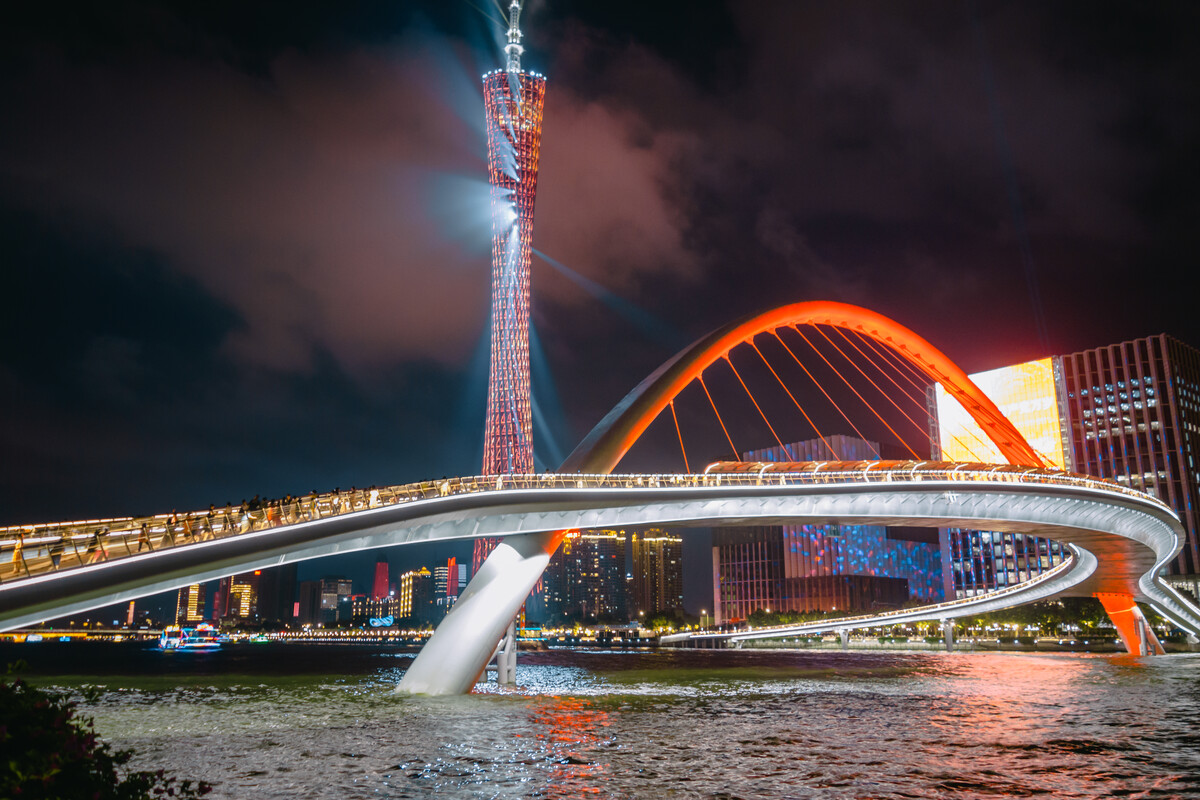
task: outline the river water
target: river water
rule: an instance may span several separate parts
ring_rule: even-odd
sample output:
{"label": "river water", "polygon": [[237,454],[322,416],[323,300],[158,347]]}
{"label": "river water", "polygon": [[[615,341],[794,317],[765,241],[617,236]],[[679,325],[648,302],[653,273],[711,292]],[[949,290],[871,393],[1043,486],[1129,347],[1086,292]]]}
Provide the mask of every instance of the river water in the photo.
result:
{"label": "river water", "polygon": [[399,697],[392,690],[413,655],[378,646],[236,645],[214,654],[160,653],[135,644],[46,643],[0,647],[0,658],[29,660],[31,683],[73,690],[87,683],[104,689],[83,707],[105,739],[138,752],[134,765],[210,781],[216,798],[631,797],[693,798],[1200,797],[1200,655],[1178,655],[1143,660],[1114,655],[982,653],[779,651],[546,652],[521,655],[516,691],[487,688],[464,698]]}

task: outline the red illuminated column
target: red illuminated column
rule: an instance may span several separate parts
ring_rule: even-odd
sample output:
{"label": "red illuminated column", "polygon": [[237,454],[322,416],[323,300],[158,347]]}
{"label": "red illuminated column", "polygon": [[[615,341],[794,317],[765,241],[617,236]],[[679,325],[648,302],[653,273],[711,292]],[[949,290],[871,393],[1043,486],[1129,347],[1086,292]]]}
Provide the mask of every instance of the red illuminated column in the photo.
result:
{"label": "red illuminated column", "polygon": [[1136,656],[1162,655],[1165,651],[1135,601],[1132,595],[1124,593],[1116,593],[1096,592],[1095,596],[1103,606],[1129,653]]}

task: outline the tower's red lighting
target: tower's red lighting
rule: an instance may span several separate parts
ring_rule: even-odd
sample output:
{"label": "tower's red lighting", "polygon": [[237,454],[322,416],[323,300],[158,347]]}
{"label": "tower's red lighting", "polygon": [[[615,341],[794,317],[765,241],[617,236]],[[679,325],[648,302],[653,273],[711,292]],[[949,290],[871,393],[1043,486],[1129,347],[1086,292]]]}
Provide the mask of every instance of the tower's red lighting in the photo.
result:
{"label": "tower's red lighting", "polygon": [[[492,282],[491,353],[482,474],[525,474],[534,472],[532,432],[529,345],[530,260],[545,87],[544,77],[522,71],[498,70],[484,76],[484,87],[492,225]],[[495,540],[477,540],[473,556],[474,573],[495,544]]]}

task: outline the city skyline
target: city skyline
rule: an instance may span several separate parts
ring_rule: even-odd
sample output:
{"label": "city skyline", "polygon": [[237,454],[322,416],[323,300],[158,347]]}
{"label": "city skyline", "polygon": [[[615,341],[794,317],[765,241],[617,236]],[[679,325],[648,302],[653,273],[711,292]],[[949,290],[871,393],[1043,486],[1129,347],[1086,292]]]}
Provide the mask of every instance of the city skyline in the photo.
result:
{"label": "city skyline", "polygon": [[[470,205],[483,181],[478,74],[499,61],[482,15],[421,5],[383,21],[360,7],[284,21],[265,10],[254,20],[114,3],[94,25],[58,26],[43,12],[23,8],[5,35],[0,93],[26,126],[0,134],[3,243],[16,269],[4,319],[23,346],[3,357],[7,414],[22,423],[3,438],[5,523],[181,508],[475,471],[480,458],[484,375],[478,356],[486,325],[486,209]],[[1194,345],[1200,338],[1181,295],[1127,279],[1144,265],[1160,285],[1183,278],[1194,91],[1169,76],[1192,74],[1194,11],[1133,9],[1118,38],[1103,18],[1032,7],[946,6],[941,13],[851,5],[837,13],[766,4],[754,10],[706,5],[671,35],[654,32],[664,10],[613,18],[597,4],[533,9],[527,23],[534,68],[554,73],[558,98],[550,95],[536,249],[616,295],[589,294],[538,257],[533,316],[544,361],[533,364],[541,467],[552,467],[606,409],[677,347],[735,314],[768,306],[778,297],[859,301],[909,322],[970,371],[1167,331]],[[418,98],[425,98],[430,130],[411,130]],[[347,238],[319,221],[359,218]],[[802,31],[803,49],[778,40],[782,30]],[[907,34],[875,48],[888,24]],[[381,234],[400,224],[399,241]]]}

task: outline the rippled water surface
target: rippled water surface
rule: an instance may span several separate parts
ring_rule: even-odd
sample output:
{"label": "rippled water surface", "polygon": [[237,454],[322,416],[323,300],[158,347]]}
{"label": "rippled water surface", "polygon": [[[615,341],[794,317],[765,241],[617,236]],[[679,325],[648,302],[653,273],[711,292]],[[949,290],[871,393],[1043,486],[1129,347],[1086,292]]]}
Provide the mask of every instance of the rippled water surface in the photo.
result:
{"label": "rippled water surface", "polygon": [[138,768],[166,768],[181,776],[208,779],[219,798],[604,797],[871,798],[980,797],[1200,797],[1200,656],[1178,655],[1145,660],[1119,656],[768,651],[566,652],[522,654],[516,691],[489,689],[462,698],[412,698],[392,693],[412,654],[362,647],[239,645],[217,654],[166,654],[114,645],[71,643],[4,649],[2,656],[30,659],[35,683],[73,689],[85,684],[105,687],[85,708],[108,741],[136,749]]}

